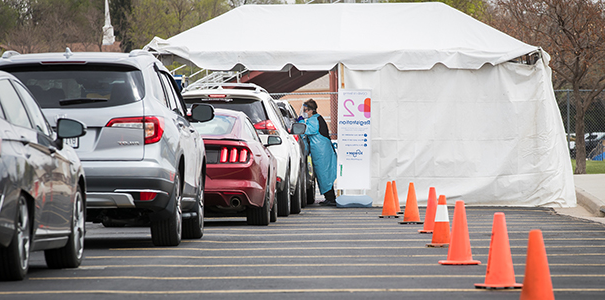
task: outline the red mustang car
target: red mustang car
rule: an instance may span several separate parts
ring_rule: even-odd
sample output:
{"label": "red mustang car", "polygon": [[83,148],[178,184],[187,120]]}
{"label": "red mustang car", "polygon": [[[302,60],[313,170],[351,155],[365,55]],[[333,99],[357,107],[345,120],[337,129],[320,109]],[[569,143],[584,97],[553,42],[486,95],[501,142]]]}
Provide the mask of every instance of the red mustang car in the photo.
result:
{"label": "red mustang car", "polygon": [[281,139],[276,136],[269,139],[265,146],[262,142],[249,118],[242,112],[224,109],[216,109],[214,119],[204,123],[192,123],[201,135],[205,143],[207,159],[204,197],[205,213],[210,216],[246,216],[248,225],[266,225],[277,220],[277,201],[275,201],[276,179],[276,159],[266,147],[281,144]]}

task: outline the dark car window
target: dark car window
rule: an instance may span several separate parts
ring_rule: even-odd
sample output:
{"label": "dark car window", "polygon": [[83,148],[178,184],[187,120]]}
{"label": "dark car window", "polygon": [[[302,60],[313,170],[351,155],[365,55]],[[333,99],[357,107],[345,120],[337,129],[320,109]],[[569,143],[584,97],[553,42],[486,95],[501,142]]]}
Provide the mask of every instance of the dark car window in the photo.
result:
{"label": "dark car window", "polygon": [[254,129],[253,125],[250,120],[247,119],[243,121],[244,132],[248,139],[257,141],[257,142],[261,143],[260,137],[258,136],[258,132]]}
{"label": "dark car window", "polygon": [[229,109],[244,112],[251,120],[255,124],[262,121],[267,120],[268,118],[261,101],[252,99],[245,99],[229,98],[229,101],[216,100],[214,101],[206,101],[209,99],[205,98],[203,99],[187,99],[186,101],[189,103],[196,103],[203,102],[211,104],[214,108],[218,108]]}
{"label": "dark car window", "polygon": [[179,103],[180,101],[175,91],[170,78],[169,75],[159,72],[161,73],[158,73],[159,76],[165,91],[167,99],[168,99],[171,110],[175,111],[184,116],[185,114],[184,110],[183,109]]}
{"label": "dark car window", "polygon": [[23,127],[29,128],[33,128],[31,124],[25,108],[17,93],[14,89],[12,85],[9,80],[0,80],[0,100],[7,119],[11,123]]}
{"label": "dark car window", "polygon": [[36,102],[28,91],[18,82],[13,82],[15,87],[21,96],[26,107],[37,130],[45,135],[50,136],[51,132],[48,124]]}
{"label": "dark car window", "polygon": [[36,99],[42,108],[80,107],[95,108],[116,106],[134,102],[143,98],[145,91],[142,71],[130,67],[106,65],[85,65],[43,65],[20,67],[12,67],[9,71],[23,82]]}

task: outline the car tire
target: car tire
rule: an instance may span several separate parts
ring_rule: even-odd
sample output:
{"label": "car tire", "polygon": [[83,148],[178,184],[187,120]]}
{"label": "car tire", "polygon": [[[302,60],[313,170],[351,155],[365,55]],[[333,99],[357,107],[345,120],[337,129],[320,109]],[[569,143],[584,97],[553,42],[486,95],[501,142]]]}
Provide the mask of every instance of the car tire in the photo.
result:
{"label": "car tire", "polygon": [[290,207],[291,203],[290,196],[290,184],[288,176],[284,179],[284,184],[283,189],[279,192],[277,196],[278,208],[278,216],[282,217],[286,217],[289,216],[290,212]]}
{"label": "car tire", "polygon": [[291,208],[290,213],[293,214],[298,214],[301,212],[302,208],[302,202],[301,198],[302,190],[303,189],[301,180],[298,178],[295,191],[291,198]]}
{"label": "car tire", "polygon": [[[265,193],[264,197],[263,206],[259,207],[249,206],[247,209],[247,225],[259,225],[264,226],[269,225],[270,221],[270,194],[269,189],[265,187]],[[268,187],[268,179],[267,181],[267,187]]]}
{"label": "car tire", "polygon": [[273,206],[270,213],[270,222],[276,222],[278,217],[278,204],[276,199],[274,199],[273,204]]}
{"label": "car tire", "polygon": [[312,183],[311,187],[307,188],[306,191],[307,195],[307,199],[306,197],[307,204],[311,204],[315,203],[316,186],[315,181],[315,179]]}
{"label": "car tire", "polygon": [[17,215],[15,221],[16,228],[11,243],[5,248],[0,246],[0,279],[5,280],[23,280],[28,271],[31,245],[31,227],[29,209],[25,196],[20,195],[18,199]]}
{"label": "car tire", "polygon": [[306,187],[307,183],[307,172],[304,164],[302,167],[301,165],[299,180],[302,183],[300,184],[301,190],[301,208],[305,208],[307,205],[307,191]]}
{"label": "car tire", "polygon": [[63,248],[45,250],[44,253],[46,263],[48,267],[52,269],[71,268],[77,268],[81,264],[83,257],[85,229],[85,205],[83,196],[80,188],[78,186],[75,197],[71,223],[71,232],[69,236],[67,244]]}
{"label": "car tire", "polygon": [[169,218],[161,220],[152,221],[151,226],[151,231],[152,241],[155,246],[177,246],[180,244],[182,236],[182,211],[181,202],[182,198],[181,191],[180,175],[176,173],[174,181],[174,188],[170,202],[173,206],[173,211]]}
{"label": "car tire", "polygon": [[[204,200],[204,183],[203,179],[200,179],[199,188],[199,195],[195,205],[194,209],[191,213],[196,214],[192,218],[183,220],[183,239],[198,239],[203,236],[204,226],[204,210],[203,206]],[[201,176],[206,176],[202,172]]]}

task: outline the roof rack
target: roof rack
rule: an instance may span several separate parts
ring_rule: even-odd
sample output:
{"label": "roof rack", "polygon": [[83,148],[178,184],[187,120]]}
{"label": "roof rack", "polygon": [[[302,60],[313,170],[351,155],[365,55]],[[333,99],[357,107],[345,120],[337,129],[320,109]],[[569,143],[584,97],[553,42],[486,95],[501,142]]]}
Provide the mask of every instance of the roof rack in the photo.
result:
{"label": "roof rack", "polygon": [[2,55],[2,58],[5,59],[7,59],[11,57],[16,55],[20,55],[20,53],[16,51],[11,50],[7,50],[9,51],[5,51]]}
{"label": "roof rack", "polygon": [[262,93],[260,92],[269,93],[265,89],[255,84],[251,83],[213,83],[201,82],[197,81],[184,88],[183,92],[195,90],[212,89],[227,89],[248,90],[252,90],[256,93]]}

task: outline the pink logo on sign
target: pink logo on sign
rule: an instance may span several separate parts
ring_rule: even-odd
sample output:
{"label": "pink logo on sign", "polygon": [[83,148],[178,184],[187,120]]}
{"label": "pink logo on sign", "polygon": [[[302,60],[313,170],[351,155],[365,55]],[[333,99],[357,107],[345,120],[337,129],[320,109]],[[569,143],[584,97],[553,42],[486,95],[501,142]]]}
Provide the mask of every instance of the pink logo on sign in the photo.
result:
{"label": "pink logo on sign", "polygon": [[364,104],[360,104],[358,107],[358,109],[359,111],[364,113],[364,117],[369,118],[370,118],[371,114],[371,100],[370,98],[366,98],[364,101]]}

